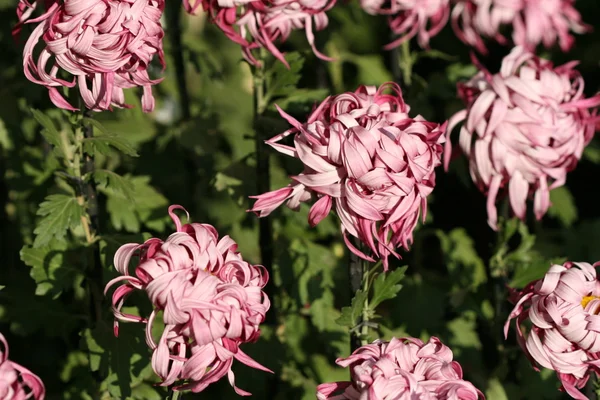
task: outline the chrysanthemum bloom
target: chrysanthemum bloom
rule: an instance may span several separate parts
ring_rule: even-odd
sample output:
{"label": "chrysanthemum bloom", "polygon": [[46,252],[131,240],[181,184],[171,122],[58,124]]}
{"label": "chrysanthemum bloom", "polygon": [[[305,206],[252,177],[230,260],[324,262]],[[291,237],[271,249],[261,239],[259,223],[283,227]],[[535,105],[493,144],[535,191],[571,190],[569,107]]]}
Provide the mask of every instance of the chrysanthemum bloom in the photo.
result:
{"label": "chrysanthemum bloom", "polygon": [[400,36],[395,40],[386,46],[386,49],[391,49],[416,36],[417,36],[419,45],[424,48],[428,48],[430,39],[441,31],[448,21],[450,13],[450,0],[393,0],[389,1],[379,0],[361,0],[361,4],[363,8],[367,13],[375,15],[389,15],[389,24],[393,33]]}
{"label": "chrysanthemum bloom", "polygon": [[456,5],[452,11],[452,25],[457,37],[465,43],[474,47],[483,54],[488,53],[483,38],[490,38],[504,45],[510,41],[501,33],[506,25],[512,25],[512,41],[515,45],[524,47],[533,52],[539,44],[543,44],[546,48],[552,47],[557,41],[562,51],[568,51],[574,43],[574,39],[570,32],[581,34],[589,31],[590,27],[582,22],[580,14],[573,6],[574,0],[458,0]]}
{"label": "chrysanthemum bloom", "polygon": [[[592,372],[600,373],[600,287],[595,268],[600,262],[595,264],[567,262],[563,265],[552,265],[544,278],[529,284],[520,292],[515,293],[514,299],[516,304],[504,327],[506,337],[512,319],[516,319],[517,340],[537,371],[537,364],[556,371],[565,391],[575,399],[588,400],[577,388],[583,388]],[[522,326],[525,321],[529,321],[532,325],[525,339]]]}
{"label": "chrysanthemum bloom", "polygon": [[[145,112],[151,112],[155,106],[151,87],[162,80],[149,78],[148,66],[156,54],[164,68],[164,56],[162,46],[163,31],[160,22],[164,6],[164,0],[81,0],[47,1],[48,8],[42,16],[26,21],[36,3],[30,4],[25,0],[21,0],[18,13],[21,21],[27,24],[37,24],[26,43],[23,54],[23,66],[26,77],[31,81],[48,88],[51,101],[58,107],[70,110],[77,110],[60,94],[60,87],[77,87],[86,107],[95,111],[108,110],[111,106],[126,107],[123,89],[138,87],[143,87],[142,107]],[[41,40],[42,48],[36,62],[34,58],[34,50]]]}
{"label": "chrysanthemum bloom", "polygon": [[[591,141],[595,128],[595,111],[588,110],[600,104],[600,94],[588,99],[583,96],[584,80],[575,69],[576,61],[555,68],[551,62],[537,57],[517,46],[503,61],[500,72],[493,75],[483,69],[465,84],[459,84],[459,94],[467,106],[449,120],[448,136],[456,124],[466,120],[460,131],[459,143],[462,150],[469,159],[471,176],[480,190],[487,194],[488,223],[495,230],[497,221],[496,200],[500,191],[507,188],[513,213],[521,219],[525,218],[527,198],[533,194],[535,215],[540,220],[550,206],[549,191],[565,184],[567,172],[574,169],[585,147]],[[450,160],[450,140],[446,140],[445,167]]]}
{"label": "chrysanthemum bloom", "polygon": [[[334,6],[337,0],[207,0],[202,0],[203,7],[209,14],[213,22],[233,41],[242,46],[244,56],[250,64],[258,65],[259,63],[252,53],[254,49],[262,48],[266,49],[287,66],[284,56],[276,46],[276,42],[282,43],[286,41],[293,30],[304,29],[309,43],[316,56],[327,61],[332,60],[316,49],[314,31],[324,30],[328,24],[328,18],[326,12]],[[188,0],[184,0],[184,6],[188,11],[193,13],[201,2],[192,3]]]}
{"label": "chrysanthemum bloom", "polygon": [[[153,351],[152,360],[153,369],[163,381],[162,386],[168,386],[183,380],[175,389],[187,389],[198,392],[226,375],[237,393],[241,395],[250,394],[235,386],[234,377],[231,367],[234,358],[251,367],[271,372],[246,355],[239,347],[242,343],[255,342],[260,336],[259,326],[270,306],[269,300],[262,290],[269,277],[264,267],[250,264],[242,259],[237,250],[237,244],[227,236],[220,239],[214,227],[206,224],[187,224],[182,226],[173,211],[181,206],[170,206],[169,212],[178,229],[165,241],[153,238],[142,244],[125,244],[115,254],[114,262],[116,268],[122,275],[108,283],[107,289],[118,282],[125,282],[113,292],[112,300],[115,317],[115,335],[118,335],[118,321],[146,322],[146,341]],[[147,319],[120,312],[125,298],[136,290],[145,290],[155,309]],[[155,318],[162,310],[165,328],[157,344],[151,334]],[[133,256],[137,257],[134,276],[129,274],[129,266]]]}
{"label": "chrysanthemum bloom", "polygon": [[[309,212],[309,223],[315,227],[334,207],[340,219],[345,241],[352,252],[366,260],[374,261],[374,257],[381,258],[387,270],[389,254],[399,257],[394,248],[401,246],[408,247],[420,213],[426,217],[427,197],[435,185],[435,167],[440,164],[445,125],[425,121],[422,117],[410,118],[407,114],[410,108],[404,103],[399,86],[388,82],[379,88],[362,86],[358,90],[325,99],[310,115],[307,122],[302,124],[281,110],[280,114],[294,127],[266,142],[278,151],[302,161],[305,169],[300,175],[292,177],[293,183],[282,189],[252,197],[258,199],[251,210],[262,218],[286,201],[289,208],[296,210],[300,203],[309,201],[314,196],[317,200]],[[372,253],[371,257],[352,245],[346,233],[360,240]],[[294,146],[278,143],[288,136],[293,136]],[[391,89],[391,94],[386,94],[386,89]]]}
{"label": "chrysanthemum bloom", "polygon": [[342,367],[350,367],[351,381],[320,384],[317,389],[317,399],[322,400],[362,400],[366,399],[379,400],[389,399],[406,400],[471,400],[484,399],[484,395],[469,382],[463,380],[462,368],[453,358],[452,351],[437,338],[433,337],[426,343],[414,338],[393,338],[389,343],[379,340],[358,349],[348,358],[340,358],[335,362]]}
{"label": "chrysanthemum bloom", "polygon": [[0,332],[0,399],[5,400],[23,400],[27,399],[42,400],[45,398],[45,388],[40,378],[25,368],[15,363],[8,360],[8,345],[4,336]]}

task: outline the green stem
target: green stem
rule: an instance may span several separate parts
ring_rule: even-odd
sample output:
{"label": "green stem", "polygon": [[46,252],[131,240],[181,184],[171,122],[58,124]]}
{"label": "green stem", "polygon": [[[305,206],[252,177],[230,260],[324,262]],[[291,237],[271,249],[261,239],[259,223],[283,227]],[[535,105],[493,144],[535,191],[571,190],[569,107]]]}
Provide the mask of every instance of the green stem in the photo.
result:
{"label": "green stem", "polygon": [[401,70],[402,70],[403,81],[406,86],[410,86],[412,83],[412,73],[413,61],[412,56],[410,52],[410,42],[411,41],[407,40],[401,45],[402,49],[402,55],[399,61]]}
{"label": "green stem", "polygon": [[185,62],[183,54],[182,34],[181,23],[181,6],[176,2],[167,2],[165,13],[167,20],[167,33],[172,49],[172,55],[174,60],[175,74],[183,120],[189,120],[191,117],[190,95],[189,94],[186,73]]}
{"label": "green stem", "polygon": [[[182,392],[180,391],[178,391],[172,390],[170,396],[167,398],[170,400],[175,400],[179,399]],[[183,398],[183,396],[180,397]]]}
{"label": "green stem", "polygon": [[[100,253],[99,243],[95,240],[99,232],[99,215],[97,190],[93,174],[95,170],[95,160],[93,156],[83,152],[82,139],[77,142],[80,156],[83,161],[82,169],[83,175],[87,177],[87,181],[84,186],[80,190],[85,200],[87,218],[85,219],[89,221],[88,232],[86,229],[86,224],[84,224],[84,231],[86,231],[86,238],[87,245],[92,247],[92,252],[89,261],[89,267],[88,280],[91,293],[91,310],[92,320],[98,322],[102,320],[102,306],[103,296],[101,286],[103,282],[103,271]],[[94,136],[93,129],[93,125],[85,123],[85,119],[83,119],[82,128],[84,138],[89,139]],[[93,118],[93,113],[86,109],[83,113],[84,118]]]}
{"label": "green stem", "polygon": [[[258,58],[260,65],[255,67],[253,71],[254,95],[254,120],[255,142],[256,164],[256,187],[257,193],[265,193],[270,191],[270,154],[268,150],[268,146],[264,143],[265,137],[263,119],[263,115],[268,105],[265,90],[265,70],[266,54],[262,48]],[[274,256],[272,220],[269,218],[259,218],[259,245],[262,265],[266,268],[270,275],[273,276],[273,266]],[[273,280],[271,278],[264,289],[269,298],[273,298],[275,291]],[[272,307],[265,322],[274,324],[277,320],[276,308]]]}
{"label": "green stem", "polygon": [[362,291],[368,295],[365,297],[364,306],[362,314],[362,323],[360,337],[361,346],[368,344],[368,331],[369,327],[367,324],[369,321],[369,298],[368,294],[370,285],[369,284],[370,277],[369,270],[369,266],[368,261],[362,260],[362,266],[363,270],[362,279],[363,286]]}
{"label": "green stem", "polygon": [[[356,293],[360,290],[367,294],[367,296],[365,300],[360,323],[360,331],[355,329],[351,332],[350,341],[351,352],[368,343],[368,323],[370,318],[369,311],[369,304],[368,295],[370,284],[370,278],[373,274],[370,271],[370,267],[369,263],[351,252],[350,257],[349,273],[351,298],[355,297]],[[359,240],[355,240],[355,246],[360,249],[361,247]]]}

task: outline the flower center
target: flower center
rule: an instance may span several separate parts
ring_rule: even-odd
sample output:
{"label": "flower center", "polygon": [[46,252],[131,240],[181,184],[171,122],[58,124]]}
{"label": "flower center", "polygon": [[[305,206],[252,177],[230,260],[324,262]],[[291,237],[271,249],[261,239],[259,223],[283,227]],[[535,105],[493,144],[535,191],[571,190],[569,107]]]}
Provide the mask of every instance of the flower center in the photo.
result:
{"label": "flower center", "polygon": [[582,308],[584,308],[584,310],[591,300],[600,299],[600,297],[591,295],[592,296],[584,296],[582,300],[581,301]]}

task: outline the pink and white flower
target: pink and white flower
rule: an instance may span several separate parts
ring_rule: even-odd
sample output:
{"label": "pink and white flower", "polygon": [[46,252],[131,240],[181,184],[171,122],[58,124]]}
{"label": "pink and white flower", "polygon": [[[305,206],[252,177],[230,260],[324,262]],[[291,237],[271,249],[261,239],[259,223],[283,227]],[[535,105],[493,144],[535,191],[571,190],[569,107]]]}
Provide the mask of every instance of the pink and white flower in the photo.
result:
{"label": "pink and white flower", "polygon": [[452,25],[457,37],[465,43],[476,48],[482,54],[488,53],[483,38],[490,38],[501,44],[506,44],[510,41],[501,33],[506,25],[512,25],[512,43],[533,52],[539,44],[543,44],[546,48],[552,47],[557,41],[562,51],[568,51],[575,41],[570,31],[580,34],[588,32],[591,28],[583,23],[580,15],[573,5],[576,0],[458,0],[456,5],[452,11]]}
{"label": "pink and white flower", "polygon": [[[427,197],[435,187],[435,167],[440,164],[445,125],[426,121],[420,116],[413,118],[408,117],[409,107],[404,103],[399,86],[389,82],[379,88],[362,86],[356,91],[326,98],[311,114],[306,123],[301,123],[280,109],[279,113],[294,127],[266,142],[281,153],[302,160],[305,169],[301,174],[292,177],[293,183],[284,188],[252,197],[258,199],[251,210],[263,218],[285,202],[290,209],[298,209],[301,202],[309,202],[313,196],[317,199],[309,211],[309,223],[315,227],[334,207],[341,222],[341,228],[347,245],[352,252],[367,260],[374,261],[374,257],[382,258],[386,270],[389,255],[400,257],[394,248],[401,246],[407,248],[412,241],[412,234],[420,214],[425,219],[427,207]],[[373,255],[366,254],[351,243],[346,234],[359,239]],[[294,139],[293,147],[279,142],[290,135]]]}
{"label": "pink and white flower", "polygon": [[208,13],[213,21],[227,36],[230,40],[241,45],[243,50],[243,54],[247,61],[254,65],[259,64],[252,52],[260,47],[266,49],[287,66],[284,56],[277,48],[276,43],[282,43],[286,41],[293,30],[304,29],[307,39],[315,55],[324,60],[332,60],[316,49],[314,31],[319,31],[325,29],[329,22],[326,12],[334,6],[337,0],[234,0],[203,0],[192,3],[188,0],[184,0],[184,7],[191,13],[195,12],[200,3]]}
{"label": "pink and white flower", "polygon": [[361,400],[365,399],[380,400],[388,399],[405,400],[471,400],[484,399],[483,394],[468,381],[463,380],[462,368],[453,358],[452,351],[437,338],[433,337],[426,343],[414,338],[393,338],[388,342],[377,340],[356,350],[350,357],[337,359],[336,363],[343,367],[350,367],[351,381],[320,384],[317,389],[317,399],[322,400]]}
{"label": "pink and white flower", "polygon": [[389,25],[393,33],[400,37],[395,40],[386,46],[386,50],[399,46],[404,42],[417,36],[419,45],[424,48],[428,48],[430,39],[441,31],[449,20],[450,12],[450,0],[361,0],[362,8],[368,13],[374,15],[387,15],[389,18]]}
{"label": "pink and white flower", "polygon": [[[113,292],[112,301],[115,318],[115,335],[118,335],[118,321],[146,322],[146,340],[153,352],[152,367],[162,380],[162,386],[168,386],[183,380],[176,390],[189,389],[194,392],[199,392],[226,375],[238,395],[250,395],[237,387],[231,367],[234,359],[254,368],[271,372],[244,353],[239,347],[243,343],[255,342],[260,336],[260,327],[271,304],[262,289],[268,281],[268,275],[264,267],[245,262],[237,251],[237,244],[227,236],[219,239],[217,232],[211,225],[194,223],[182,225],[173,210],[184,209],[180,206],[170,206],[169,212],[178,229],[165,241],[154,238],[148,240],[143,244],[124,244],[117,252],[114,259],[115,267],[122,275],[107,283],[106,291],[115,284],[125,282]],[[125,298],[136,290],[145,291],[155,308],[147,319],[121,311]],[[157,314],[162,311],[165,328],[157,343],[152,336],[152,330]],[[129,275],[129,266],[134,255],[137,259],[134,275]]]}
{"label": "pink and white flower", "polygon": [[[129,107],[125,102],[123,89],[143,87],[142,108],[146,113],[154,109],[154,99],[151,87],[162,80],[149,78],[148,69],[153,58],[157,55],[164,68],[164,56],[162,46],[163,31],[160,21],[164,6],[164,0],[53,0],[46,2],[47,8],[42,16],[29,20],[36,3],[20,0],[18,12],[20,21],[17,32],[22,24],[37,24],[26,43],[23,54],[24,73],[30,81],[45,86],[49,91],[51,101],[58,107],[69,110],[76,110],[58,90],[62,87],[71,88],[77,86],[86,108],[96,111],[101,111],[116,107]],[[41,41],[42,46],[36,63],[34,59],[35,49]]]}
{"label": "pink and white flower", "polygon": [[[501,191],[508,191],[511,207],[515,215],[525,219],[527,199],[533,195],[535,216],[540,220],[550,206],[549,190],[565,185],[567,173],[575,168],[586,146],[594,136],[596,107],[600,104],[600,93],[588,99],[583,96],[584,80],[574,68],[578,62],[571,62],[559,67],[554,67],[551,62],[537,57],[518,46],[503,60],[500,72],[493,75],[483,69],[468,82],[459,85],[459,94],[467,106],[450,119],[447,134],[459,123],[465,121],[461,127],[459,139],[460,147],[469,160],[471,177],[481,191],[487,194],[488,223],[495,230],[497,223],[496,199]],[[450,159],[451,141],[446,140],[445,164],[447,168]]]}
{"label": "pink and white flower", "polygon": [[45,396],[45,388],[40,378],[25,368],[13,362],[8,359],[9,351],[8,344],[4,336],[0,332],[0,399],[7,400],[24,400],[29,399],[40,400],[44,400]]}
{"label": "pink and white flower", "polygon": [[[507,337],[511,320],[516,319],[517,339],[519,344],[536,369],[538,365],[556,371],[564,390],[572,397],[579,400],[588,400],[579,390],[584,387],[592,372],[599,373],[600,369],[600,285],[595,268],[600,262],[595,264],[567,262],[563,265],[552,265],[544,277],[527,285],[521,292],[514,293],[515,306],[506,322],[504,329]],[[532,324],[526,337],[522,328],[524,321],[528,321]]]}

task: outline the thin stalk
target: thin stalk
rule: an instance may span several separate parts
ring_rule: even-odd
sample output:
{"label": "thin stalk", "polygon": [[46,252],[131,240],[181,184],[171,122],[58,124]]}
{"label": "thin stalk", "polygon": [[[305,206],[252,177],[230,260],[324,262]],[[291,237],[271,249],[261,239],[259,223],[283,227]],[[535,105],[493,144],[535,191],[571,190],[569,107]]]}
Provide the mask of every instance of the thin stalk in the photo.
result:
{"label": "thin stalk", "polygon": [[[364,292],[368,294],[369,288],[369,263],[351,252],[350,255],[349,276],[350,282],[350,295],[352,299],[360,289]],[[354,329],[351,334],[350,341],[351,353],[363,345],[367,344],[368,326],[369,319],[368,306],[368,296],[366,297],[360,323],[360,331]],[[355,246],[360,249],[360,244],[356,241]]]}
{"label": "thin stalk", "polygon": [[[91,175],[95,170],[95,161],[93,156],[84,153],[81,145],[82,141],[78,139],[79,149],[79,155],[83,162],[81,168],[83,176],[89,176],[85,184],[80,180],[81,183],[78,195],[83,198],[86,209],[86,221],[82,221],[87,244],[92,247],[92,253],[89,260],[89,272],[88,279],[91,296],[90,309],[93,321],[99,322],[102,318],[102,305],[103,297],[101,287],[103,283],[103,271],[99,245],[95,239],[100,231],[99,224],[99,219],[97,190],[95,181]],[[93,137],[93,126],[90,124],[86,124],[84,119],[81,130],[84,138],[88,139]],[[85,118],[93,118],[93,113],[87,109],[83,112]]]}
{"label": "thin stalk", "polygon": [[166,399],[171,400],[177,400],[181,398],[183,398],[182,393],[183,392],[179,391],[172,390],[170,396]]}
{"label": "thin stalk", "polygon": [[403,81],[406,86],[410,86],[412,83],[412,73],[413,61],[412,56],[410,52],[410,42],[411,41],[407,40],[401,44],[402,53],[400,61],[400,65],[402,72]]}
{"label": "thin stalk", "polygon": [[368,294],[365,298],[363,310],[362,315],[362,320],[361,333],[360,340],[361,346],[368,345],[368,331],[369,327],[367,323],[369,322],[369,295],[368,297],[369,289],[369,278],[370,280],[369,271],[369,266],[368,261],[362,260],[362,269],[363,267],[362,276],[362,282],[363,286],[362,288],[363,292]]}
{"label": "thin stalk", "polygon": [[[255,141],[256,163],[256,187],[257,193],[265,193],[270,191],[270,160],[268,147],[265,143],[264,129],[261,121],[268,104],[267,103],[265,94],[265,54],[262,48],[258,58],[260,65],[255,67],[253,71],[254,97],[254,121]],[[272,222],[270,218],[259,218],[259,245],[261,258],[261,262],[270,274],[272,274],[273,268],[274,253],[273,246],[273,233]],[[271,299],[275,293],[273,279],[270,279],[265,288],[266,293]],[[275,323],[277,319],[277,315],[274,308],[267,315],[266,323]]]}
{"label": "thin stalk", "polygon": [[179,3],[175,2],[167,2],[165,11],[167,22],[167,33],[172,50],[172,54],[175,67],[175,74],[177,85],[183,121],[191,119],[190,96],[188,90],[185,63],[183,55],[181,20],[181,7]]}

